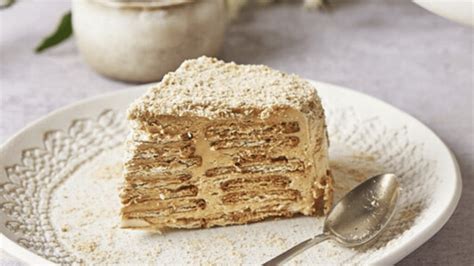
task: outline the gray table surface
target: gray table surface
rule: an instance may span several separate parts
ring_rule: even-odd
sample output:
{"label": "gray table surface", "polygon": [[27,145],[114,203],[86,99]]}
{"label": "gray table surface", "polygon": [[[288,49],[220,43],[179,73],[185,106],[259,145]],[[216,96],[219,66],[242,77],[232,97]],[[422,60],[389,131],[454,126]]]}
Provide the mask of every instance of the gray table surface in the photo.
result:
{"label": "gray table surface", "polygon": [[[401,265],[429,264],[452,265],[474,265],[473,243],[474,227],[474,175],[473,168],[474,156],[473,103],[474,77],[473,29],[454,23],[432,14],[408,1],[347,0],[343,1],[333,0],[333,11],[328,13],[307,12],[294,4],[280,4],[265,8],[249,8],[229,29],[224,48],[220,57],[240,63],[259,63],[309,78],[345,86],[379,98],[409,113],[427,125],[443,139],[456,155],[463,175],[463,193],[458,207],[453,216],[440,232],[418,249],[400,262]],[[96,74],[82,62],[73,40],[37,56],[32,52],[35,45],[56,26],[58,19],[69,7],[69,1],[53,0],[21,1],[10,9],[0,11],[0,143],[4,141],[29,123],[60,107],[85,98],[110,91],[118,91],[131,85],[104,78]],[[18,261],[1,251],[0,264],[9,264]]]}

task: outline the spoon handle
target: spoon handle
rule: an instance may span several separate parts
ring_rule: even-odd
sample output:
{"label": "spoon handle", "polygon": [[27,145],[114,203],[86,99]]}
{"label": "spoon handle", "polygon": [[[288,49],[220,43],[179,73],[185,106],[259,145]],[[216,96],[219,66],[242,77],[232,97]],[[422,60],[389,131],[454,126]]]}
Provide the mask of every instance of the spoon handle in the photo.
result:
{"label": "spoon handle", "polygon": [[304,251],[309,248],[315,245],[328,239],[329,239],[329,235],[324,233],[322,233],[304,241],[289,249],[283,253],[277,256],[263,264],[263,266],[269,266],[280,265],[283,263],[288,261]]}

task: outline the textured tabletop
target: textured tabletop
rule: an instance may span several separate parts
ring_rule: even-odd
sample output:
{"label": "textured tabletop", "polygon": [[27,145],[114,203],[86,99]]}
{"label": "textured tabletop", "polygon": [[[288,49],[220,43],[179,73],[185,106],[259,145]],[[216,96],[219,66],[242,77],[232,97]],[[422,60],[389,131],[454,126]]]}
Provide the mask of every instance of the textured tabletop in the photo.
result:
{"label": "textured tabletop", "polygon": [[[474,213],[472,205],[474,201],[474,132],[473,128],[474,52],[474,29],[459,25],[432,14],[408,1],[378,1],[334,0],[331,13],[305,12],[298,4],[280,4],[264,8],[254,8],[246,10],[239,19],[230,26],[221,58],[228,61],[265,64],[284,71],[296,73],[304,77],[348,87],[379,98],[409,113],[427,125],[442,138],[455,154],[459,162],[463,177],[463,193],[458,207],[453,216],[440,232],[417,250],[400,262],[401,265],[431,264],[450,265],[474,265],[474,254],[472,250],[474,231]],[[33,49],[38,42],[55,27],[59,18],[69,7],[69,1],[51,0],[36,1],[20,1],[14,6],[0,12],[0,139],[2,143],[29,123],[58,108],[78,100],[110,91],[118,91],[131,85],[106,79],[96,74],[82,62],[73,40],[39,55],[33,54]],[[18,260],[0,251],[0,264],[11,264]]]}

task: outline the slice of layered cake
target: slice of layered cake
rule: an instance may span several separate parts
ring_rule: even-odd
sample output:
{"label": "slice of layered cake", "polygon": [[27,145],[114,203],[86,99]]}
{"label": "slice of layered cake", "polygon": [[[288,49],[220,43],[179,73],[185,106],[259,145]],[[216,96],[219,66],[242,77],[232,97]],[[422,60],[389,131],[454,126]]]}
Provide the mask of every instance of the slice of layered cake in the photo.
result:
{"label": "slice of layered cake", "polygon": [[328,157],[328,143],[323,108],[315,90],[308,82],[294,75],[285,74],[264,66],[239,65],[205,57],[186,61],[176,71],[165,76],[163,80],[131,105],[128,111],[128,118],[131,123],[131,133],[127,142],[127,156],[124,169],[125,183],[121,196],[122,206],[122,227],[160,230],[166,228],[194,228],[242,224],[279,216],[288,217],[299,213],[309,215],[327,212],[331,205],[332,197],[332,179],[330,175]]}

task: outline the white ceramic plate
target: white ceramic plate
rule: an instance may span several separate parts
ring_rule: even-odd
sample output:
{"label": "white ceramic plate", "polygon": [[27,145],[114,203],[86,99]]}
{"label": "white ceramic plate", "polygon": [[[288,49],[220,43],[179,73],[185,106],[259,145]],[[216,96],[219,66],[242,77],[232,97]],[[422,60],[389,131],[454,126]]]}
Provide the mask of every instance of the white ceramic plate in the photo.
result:
{"label": "white ceramic plate", "polygon": [[438,15],[446,18],[456,22],[471,26],[474,26],[474,0],[414,0],[415,3],[428,10]]}
{"label": "white ceramic plate", "polygon": [[[323,218],[297,217],[289,219],[273,220],[248,225],[196,230],[176,230],[163,235],[120,229],[118,216],[119,204],[117,187],[120,183],[120,161],[124,136],[128,133],[123,112],[133,99],[145,92],[146,85],[82,101],[54,112],[24,129],[0,148],[0,224],[2,247],[8,252],[28,263],[70,263],[74,262],[97,263],[110,263],[183,264],[189,263],[244,264],[256,264],[261,263],[291,246],[321,231]],[[323,243],[304,253],[291,263],[350,264],[362,263],[391,264],[400,260],[434,235],[447,221],[456,207],[461,191],[461,177],[455,158],[439,138],[425,126],[410,116],[381,101],[357,92],[324,83],[315,82],[326,109],[331,146],[330,151],[331,165],[336,181],[336,199],[367,176],[380,172],[393,172],[399,175],[403,189],[395,218],[384,233],[372,244],[356,249],[343,248],[330,241]]]}

